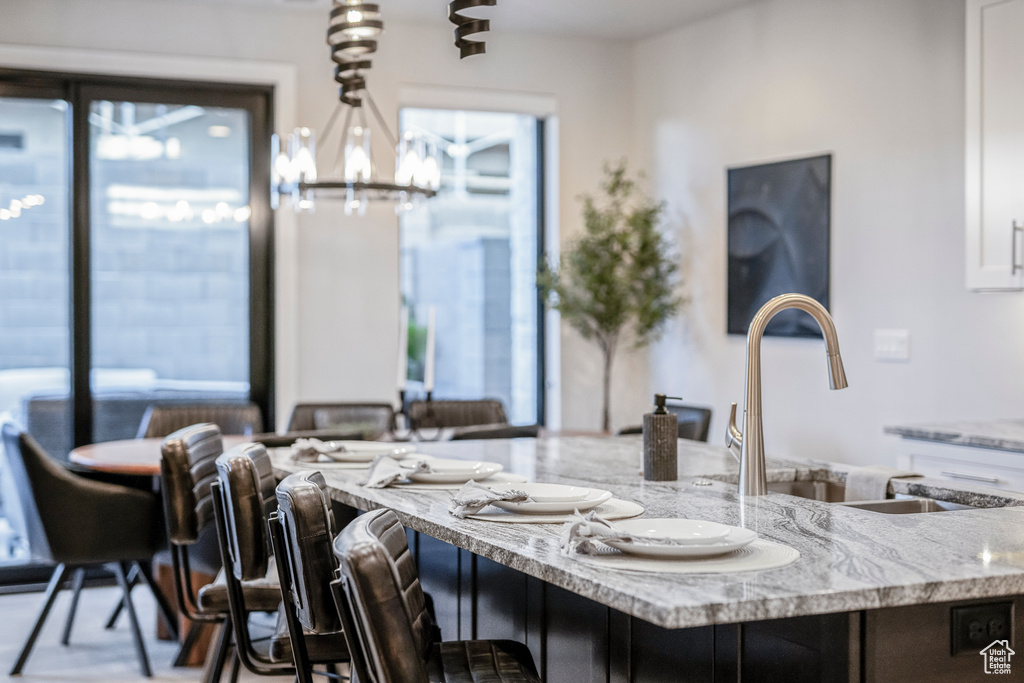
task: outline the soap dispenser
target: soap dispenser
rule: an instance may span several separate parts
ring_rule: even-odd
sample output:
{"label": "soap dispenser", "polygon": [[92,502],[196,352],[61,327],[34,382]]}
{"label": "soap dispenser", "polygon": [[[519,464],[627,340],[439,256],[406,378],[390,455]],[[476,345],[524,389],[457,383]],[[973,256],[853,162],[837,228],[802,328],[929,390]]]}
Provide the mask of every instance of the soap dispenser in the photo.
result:
{"label": "soap dispenser", "polygon": [[666,409],[666,401],[669,397],[663,394],[655,394],[655,411],[643,416],[643,447],[644,457],[643,475],[646,480],[659,481],[677,480],[678,418]]}

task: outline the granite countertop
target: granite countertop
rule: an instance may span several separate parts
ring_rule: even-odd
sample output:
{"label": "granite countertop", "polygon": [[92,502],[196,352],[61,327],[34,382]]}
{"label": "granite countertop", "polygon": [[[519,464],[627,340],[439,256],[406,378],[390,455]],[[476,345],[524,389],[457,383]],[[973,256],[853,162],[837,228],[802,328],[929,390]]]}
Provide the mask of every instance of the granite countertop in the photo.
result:
{"label": "granite countertop", "polygon": [[[745,498],[736,491],[737,465],[725,448],[680,440],[678,482],[648,482],[637,474],[642,446],[639,437],[597,438],[574,437],[417,444],[419,451],[442,457],[495,461],[533,481],[599,486],[646,507],[645,516],[710,520],[751,528],[763,538],[799,549],[801,557],[790,566],[757,572],[691,575],[643,573],[599,567],[559,552],[561,525],[497,523],[455,518],[446,511],[451,492],[363,488],[357,484],[364,471],[325,469],[323,473],[335,499],[363,510],[391,507],[409,527],[660,626],[676,628],[1009,595],[1024,592],[1024,495],[980,487],[951,486],[946,480],[919,478],[892,481],[892,490],[984,506],[988,508],[915,515],[886,515],[779,494]],[[769,480],[845,480],[846,468],[830,462],[769,460]],[[290,461],[288,448],[274,451],[275,469],[280,477],[303,467]]]}
{"label": "granite countertop", "polygon": [[886,426],[884,432],[910,439],[926,440],[957,445],[977,447],[1020,452],[1024,452],[1024,419],[997,419],[987,420],[944,422]]}

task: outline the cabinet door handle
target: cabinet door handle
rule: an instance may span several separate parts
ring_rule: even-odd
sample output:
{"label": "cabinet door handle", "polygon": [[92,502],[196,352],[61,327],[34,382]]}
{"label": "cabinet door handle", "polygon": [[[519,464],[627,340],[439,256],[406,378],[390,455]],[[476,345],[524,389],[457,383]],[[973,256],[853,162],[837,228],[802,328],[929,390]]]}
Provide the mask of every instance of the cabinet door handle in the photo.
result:
{"label": "cabinet door handle", "polygon": [[1019,270],[1024,270],[1024,266],[1020,265],[1017,260],[1017,237],[1018,233],[1024,231],[1024,226],[1018,225],[1015,219],[1012,224],[1011,239],[1011,275],[1013,275]]}
{"label": "cabinet door handle", "polygon": [[977,475],[953,471],[940,471],[941,476],[957,479],[975,481],[996,484],[1000,482],[999,477],[988,477]]}

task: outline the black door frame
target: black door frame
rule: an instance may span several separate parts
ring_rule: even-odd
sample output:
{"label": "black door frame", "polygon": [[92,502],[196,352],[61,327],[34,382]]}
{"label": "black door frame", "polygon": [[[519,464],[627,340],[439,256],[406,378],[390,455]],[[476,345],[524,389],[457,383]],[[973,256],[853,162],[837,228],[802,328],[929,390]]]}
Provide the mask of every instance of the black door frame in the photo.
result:
{"label": "black door frame", "polygon": [[[274,215],[270,205],[271,163],[270,139],[274,126],[274,90],[272,86],[68,73],[0,68],[0,96],[39,99],[64,99],[71,110],[68,133],[70,157],[67,177],[70,188],[70,331],[69,335],[73,442],[75,447],[92,443],[93,422],[91,389],[89,381],[91,365],[90,174],[89,103],[102,100],[194,105],[243,109],[249,113],[249,205],[252,211],[249,221],[249,372],[250,399],[260,407],[265,425],[275,425],[274,290]],[[10,580],[25,581],[27,567],[0,568],[0,585]]]}

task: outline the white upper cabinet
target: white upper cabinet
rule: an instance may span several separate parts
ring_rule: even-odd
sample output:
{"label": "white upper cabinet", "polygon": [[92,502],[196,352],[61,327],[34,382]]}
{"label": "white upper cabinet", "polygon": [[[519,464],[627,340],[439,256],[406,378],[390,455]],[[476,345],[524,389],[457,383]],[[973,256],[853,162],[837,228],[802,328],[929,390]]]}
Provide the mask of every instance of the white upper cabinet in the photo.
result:
{"label": "white upper cabinet", "polygon": [[1024,0],[966,0],[966,284],[969,289],[982,290],[1024,289],[1024,127]]}

